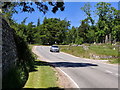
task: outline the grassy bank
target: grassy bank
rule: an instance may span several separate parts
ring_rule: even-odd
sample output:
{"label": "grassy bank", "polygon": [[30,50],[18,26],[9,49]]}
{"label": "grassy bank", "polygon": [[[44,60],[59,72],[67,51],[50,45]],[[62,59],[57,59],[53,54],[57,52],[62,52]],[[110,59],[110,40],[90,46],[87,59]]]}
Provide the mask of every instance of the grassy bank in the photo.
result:
{"label": "grassy bank", "polygon": [[[58,88],[57,79],[56,73],[53,67],[52,67],[46,62],[41,61],[37,59],[36,59],[34,63],[34,69],[29,72],[29,77],[24,87],[25,88]],[[29,45],[29,49],[31,49],[31,51],[34,45]],[[33,54],[37,57],[34,53]]]}
{"label": "grassy bank", "polygon": [[96,59],[109,60],[110,63],[119,63],[118,56],[118,49],[117,45],[105,44],[82,44],[84,45],[76,46],[67,46],[69,45],[64,46],[60,45],[61,51],[74,55],[80,57],[85,58]]}
{"label": "grassy bank", "polygon": [[27,82],[24,87],[25,88],[56,88],[57,86],[57,77],[56,77],[54,69],[51,67],[50,66],[50,65],[45,62],[39,61],[41,60],[36,60],[35,62],[35,66],[34,70],[33,70],[29,73],[29,77]]}

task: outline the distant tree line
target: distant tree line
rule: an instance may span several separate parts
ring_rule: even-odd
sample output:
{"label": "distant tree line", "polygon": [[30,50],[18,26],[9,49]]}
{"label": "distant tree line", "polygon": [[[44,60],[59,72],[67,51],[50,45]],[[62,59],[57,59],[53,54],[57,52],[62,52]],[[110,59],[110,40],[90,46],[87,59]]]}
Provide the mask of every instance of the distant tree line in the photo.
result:
{"label": "distant tree line", "polygon": [[15,30],[20,37],[24,38],[24,40],[30,44],[38,43],[39,44],[56,44],[54,43],[59,44],[64,44],[62,43],[66,41],[66,34],[68,31],[68,27],[70,26],[69,21],[57,19],[58,18],[48,18],[47,20],[46,16],[43,21],[43,24],[40,24],[40,20],[38,19],[37,25],[33,25],[33,22],[31,22],[27,25],[25,25],[25,22],[27,18],[26,18],[19,24],[14,22],[13,26],[12,24],[11,27],[15,29]]}
{"label": "distant tree line", "polygon": [[89,3],[87,3],[81,8],[85,13],[87,17],[83,20],[82,19],[81,24],[80,26],[76,28],[77,27],[71,27],[73,28],[69,30],[68,35],[69,43],[74,43],[78,44],[87,43],[95,43],[93,42],[100,43],[112,43],[120,41],[120,13],[119,15],[120,11],[120,10],[116,10],[113,6],[112,8],[110,3],[101,2],[97,3],[95,7],[98,9],[95,10],[95,14],[98,16],[98,20],[96,24],[95,21],[91,16],[91,12],[90,7],[91,7]]}
{"label": "distant tree line", "polygon": [[[45,17],[42,24],[40,23],[40,19],[38,19],[37,25],[33,25],[35,24],[32,22],[31,22],[27,25],[25,25],[26,19],[28,18],[26,18],[19,24],[12,20],[11,21],[11,27],[15,29],[18,35],[19,35],[24,38],[24,39],[26,42],[34,44],[34,43],[45,44],[51,44],[49,45],[56,44],[74,44],[91,43],[95,43],[93,42],[100,43],[110,43],[119,42],[120,40],[120,10],[118,10],[113,7],[112,8],[110,3],[102,2],[100,2],[95,5],[96,9],[95,11],[91,11],[91,5],[88,3],[87,3],[80,9],[83,10],[85,12],[86,16],[87,17],[83,20],[81,20],[81,23],[79,27],[75,27],[69,28],[70,26],[70,21],[65,20],[67,19],[62,20],[57,18],[47,18]],[[95,24],[95,20],[92,18],[91,13],[94,12],[95,12],[96,16],[98,16],[98,20]]]}

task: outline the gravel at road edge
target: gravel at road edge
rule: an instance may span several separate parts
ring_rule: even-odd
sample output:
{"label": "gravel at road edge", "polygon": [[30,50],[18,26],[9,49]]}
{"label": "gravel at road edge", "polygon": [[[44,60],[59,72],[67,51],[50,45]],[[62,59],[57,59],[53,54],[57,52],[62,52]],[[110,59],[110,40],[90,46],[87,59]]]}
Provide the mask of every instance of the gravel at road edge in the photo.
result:
{"label": "gravel at road edge", "polygon": [[[57,81],[59,87],[62,88],[77,88],[74,84],[62,71],[57,67],[54,67],[53,65],[55,72],[56,70],[56,75],[58,79],[58,83]],[[49,63],[49,60],[48,60],[43,57],[36,51],[36,47],[35,46],[32,48],[32,52],[36,54],[37,55],[39,60],[41,60],[45,61]]]}

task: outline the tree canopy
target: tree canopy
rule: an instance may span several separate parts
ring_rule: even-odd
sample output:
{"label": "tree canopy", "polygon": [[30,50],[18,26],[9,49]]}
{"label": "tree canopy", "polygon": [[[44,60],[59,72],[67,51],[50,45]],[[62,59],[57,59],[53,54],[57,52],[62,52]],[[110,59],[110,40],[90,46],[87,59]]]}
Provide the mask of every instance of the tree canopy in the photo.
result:
{"label": "tree canopy", "polygon": [[17,13],[19,11],[15,9],[17,8],[14,7],[19,7],[20,11],[23,12],[27,12],[31,13],[35,11],[35,7],[32,5],[36,5],[36,6],[39,11],[44,13],[45,14],[49,9],[48,5],[49,6],[52,6],[52,10],[50,10],[54,13],[55,13],[59,10],[63,11],[65,7],[64,6],[64,2],[63,1],[59,2],[37,2],[31,1],[33,2],[1,2],[2,8],[2,10],[4,13],[12,11],[10,12],[15,13]]}
{"label": "tree canopy", "polygon": [[[23,38],[24,38],[25,41],[29,43],[50,44],[72,44],[92,43],[96,42],[97,43],[110,43],[119,42],[120,40],[120,14],[120,10],[118,10],[113,7],[112,7],[110,3],[102,2],[100,2],[96,4],[96,10],[94,11],[91,10],[91,6],[90,3],[86,3],[81,9],[86,14],[86,18],[82,20],[78,28],[73,26],[70,29],[70,21],[65,20],[67,19],[62,20],[59,18],[46,18],[46,16],[41,24],[40,19],[40,17],[37,21],[37,25],[34,25],[34,22],[30,22],[28,25],[24,25],[27,19],[26,17],[20,24],[17,23],[9,17],[9,19],[11,19],[10,23],[12,23],[11,26],[12,27],[16,30],[17,34]],[[53,11],[51,12],[55,13],[58,9],[58,8],[60,9],[64,7],[64,3],[63,2],[59,2],[53,3],[54,2],[48,2],[49,5],[53,6],[53,8],[57,6],[58,7],[55,12]],[[10,4],[16,5],[12,7],[14,7],[18,5],[21,6],[22,9],[20,10],[24,11],[24,9],[23,8],[27,6],[25,5],[30,5],[30,7],[33,3],[28,2],[30,3],[20,2],[22,3],[9,3],[7,6],[8,9]],[[96,16],[98,16],[98,20],[96,23],[91,14],[93,12],[95,12]],[[38,7],[47,7],[45,6],[40,6],[43,4],[42,2],[38,3],[34,2]],[[4,12],[8,12],[8,10],[7,9],[3,9]],[[31,12],[29,8],[28,11],[26,9],[25,12]],[[44,8],[43,11],[44,9],[48,10],[49,9]],[[32,13],[34,11],[33,9]],[[45,13],[42,11],[41,11],[41,12]],[[10,15],[9,13],[8,17]],[[14,9],[16,8],[11,8]],[[54,5],[52,4],[56,4]]]}

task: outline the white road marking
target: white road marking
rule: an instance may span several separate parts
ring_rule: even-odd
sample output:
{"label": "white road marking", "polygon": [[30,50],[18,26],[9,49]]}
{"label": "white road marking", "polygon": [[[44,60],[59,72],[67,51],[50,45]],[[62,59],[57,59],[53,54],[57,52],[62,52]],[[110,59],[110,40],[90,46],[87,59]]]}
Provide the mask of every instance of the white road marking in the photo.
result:
{"label": "white road marking", "polygon": [[[67,74],[62,70],[59,68],[58,69],[65,75],[73,82],[76,87],[76,88],[80,88],[74,80]],[[48,62],[52,62],[50,60],[46,59]],[[36,51],[36,46],[34,50]],[[39,52],[35,53],[39,56],[37,53]],[[44,57],[44,59],[45,59],[45,58]]]}
{"label": "white road marking", "polygon": [[105,70],[105,72],[106,72],[118,77],[119,75],[117,72],[116,74],[108,70]]}
{"label": "white road marking", "polygon": [[96,67],[91,67],[93,69]]}
{"label": "white road marking", "polygon": [[108,73],[112,73],[112,72],[108,70],[104,70]]}
{"label": "white road marking", "polygon": [[119,76],[117,72],[115,75],[118,76]]}
{"label": "white road marking", "polygon": [[67,74],[62,70],[59,68],[58,68],[61,72],[65,74],[74,84],[76,87],[76,88],[80,88],[74,80]]}
{"label": "white road marking", "polygon": [[[59,68],[58,69],[71,80],[77,88],[80,88],[74,80],[67,74],[62,70]],[[105,72],[112,74],[116,75],[114,76],[119,76],[116,72],[116,74],[108,70],[105,70]],[[44,58],[45,60],[49,62],[49,60]],[[112,64],[102,63],[105,64],[110,65]],[[75,57],[77,58],[78,58],[80,57]],[[37,47],[34,48],[36,49]],[[62,53],[64,52],[59,52]],[[98,63],[93,63],[96,64]],[[96,67],[91,67],[94,68]],[[69,55],[71,56],[73,55]],[[86,61],[88,61],[87,59]],[[65,52],[65,54],[66,54],[66,53]],[[38,54],[38,56],[39,56],[39,55]],[[74,57],[76,56],[73,56]],[[90,60],[89,59],[89,61],[90,61]],[[35,51],[36,51],[36,50],[35,50]]]}

